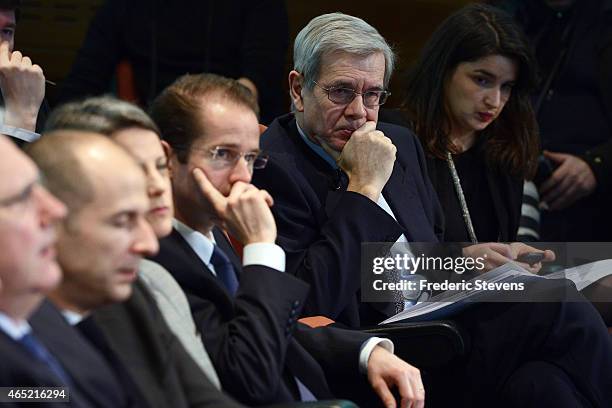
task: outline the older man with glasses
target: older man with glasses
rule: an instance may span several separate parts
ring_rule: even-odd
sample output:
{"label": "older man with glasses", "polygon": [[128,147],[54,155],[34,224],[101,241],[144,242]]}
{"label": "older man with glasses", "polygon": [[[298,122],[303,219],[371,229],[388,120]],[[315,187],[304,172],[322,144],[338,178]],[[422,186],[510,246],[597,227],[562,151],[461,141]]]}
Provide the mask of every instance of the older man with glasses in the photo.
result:
{"label": "older man with glasses", "polygon": [[[308,290],[307,284],[284,272],[286,254],[275,244],[276,224],[269,208],[274,202],[268,193],[249,184],[254,170],[264,167],[268,158],[259,151],[259,131],[256,99],[237,81],[210,74],[183,76],[162,92],[152,105],[151,115],[159,127],[169,159],[169,172],[173,188],[176,219],[173,232],[160,241],[160,253],[152,258],[168,270],[187,294],[194,320],[212,360],[224,390],[243,402],[254,405],[329,398],[341,396],[371,406],[378,406],[372,387],[387,407],[397,406],[389,388],[397,386],[403,406],[423,407],[424,390],[419,371],[390,353],[391,342],[364,334],[334,328],[310,329],[296,323]],[[225,230],[244,245],[242,262],[238,259],[226,236]]]}
{"label": "older man with glasses", "polygon": [[387,89],[394,66],[395,56],[382,36],[364,20],[338,13],[316,17],[297,35],[294,48],[294,68],[289,74],[289,85],[294,111],[275,120],[263,135],[261,145],[271,156],[267,168],[254,174],[253,183],[271,193],[276,203],[272,210],[279,229],[278,243],[287,253],[287,270],[311,284],[313,288],[304,308],[306,314],[325,315],[355,328],[363,324],[376,324],[395,312],[395,305],[380,303],[365,308],[359,306],[357,295],[360,288],[360,250],[362,242],[437,241],[442,227],[441,210],[426,174],[423,152],[417,140],[408,129],[378,121],[379,107],[384,104],[390,94]]}
{"label": "older man with glasses", "polygon": [[[399,303],[360,304],[361,275],[361,244],[365,242],[438,242],[443,228],[441,209],[427,174],[423,152],[414,134],[408,129],[378,121],[379,107],[386,101],[387,89],[394,64],[393,51],[377,30],[361,19],[339,13],[317,16],[297,35],[294,47],[294,68],[289,74],[289,86],[294,112],[276,119],[262,136],[261,145],[270,155],[266,168],[254,173],[254,184],[268,191],[274,199],[273,211],[278,227],[278,243],[287,253],[287,271],[311,284],[311,291],[303,309],[306,314],[323,314],[353,327],[379,322],[394,313]],[[434,396],[435,406],[577,406],[576,400],[589,401],[592,406],[610,406],[612,392],[607,384],[612,378],[612,346],[606,329],[593,307],[586,302],[566,303],[525,303],[493,303],[477,305],[453,316],[472,340],[464,359],[424,377],[429,396]],[[567,294],[580,298],[574,288],[567,288]]]}

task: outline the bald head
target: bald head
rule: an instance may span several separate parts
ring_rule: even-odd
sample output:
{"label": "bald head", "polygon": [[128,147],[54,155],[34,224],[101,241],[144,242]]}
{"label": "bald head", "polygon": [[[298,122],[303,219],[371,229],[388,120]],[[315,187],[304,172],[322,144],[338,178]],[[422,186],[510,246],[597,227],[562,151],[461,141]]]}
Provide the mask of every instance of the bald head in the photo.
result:
{"label": "bald head", "polygon": [[26,151],[38,166],[45,178],[45,183],[49,190],[64,202],[69,210],[69,215],[73,215],[79,212],[81,208],[95,199],[96,191],[95,185],[104,182],[100,177],[101,173],[106,173],[111,170],[128,170],[132,168],[138,173],[142,172],[140,168],[129,154],[113,141],[102,135],[94,133],[71,130],[51,132],[29,146]]}
{"label": "bald head", "polygon": [[50,190],[66,202],[70,211],[67,219],[58,230],[57,253],[58,261],[64,274],[64,279],[58,288],[48,296],[60,308],[84,314],[102,305],[126,300],[131,292],[131,285],[136,278],[139,264],[143,256],[151,255],[157,251],[157,241],[152,229],[145,219],[149,206],[144,172],[126,150],[107,137],[97,134],[78,131],[57,131],[45,135],[31,146],[28,150],[46,178]]}

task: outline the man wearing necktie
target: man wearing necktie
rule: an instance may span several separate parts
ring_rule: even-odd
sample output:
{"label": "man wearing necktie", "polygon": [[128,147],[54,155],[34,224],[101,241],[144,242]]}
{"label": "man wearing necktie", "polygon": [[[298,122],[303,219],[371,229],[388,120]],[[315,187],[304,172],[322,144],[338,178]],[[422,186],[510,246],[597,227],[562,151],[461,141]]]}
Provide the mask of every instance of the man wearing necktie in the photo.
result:
{"label": "man wearing necktie", "polygon": [[[32,162],[16,149],[5,137],[0,137],[0,149],[3,159],[0,166],[3,181],[0,185],[0,244],[3,248],[0,263],[0,338],[4,348],[5,343],[15,342],[20,345],[22,354],[28,354],[35,363],[45,367],[50,382],[56,385],[69,385],[70,379],[58,362],[35,337],[27,320],[35,311],[43,300],[45,294],[56,286],[61,278],[61,273],[54,257],[52,248],[55,240],[54,229],[56,222],[65,215],[65,207],[39,183],[38,171]],[[15,385],[5,383],[1,386]]]}
{"label": "man wearing necktie", "polygon": [[[376,339],[362,333],[330,328],[311,330],[296,324],[309,288],[307,284],[285,273],[285,253],[275,244],[276,226],[270,208],[274,201],[268,193],[250,184],[253,170],[265,166],[266,158],[259,150],[259,133],[256,99],[236,81],[214,75],[207,74],[183,76],[164,91],[153,104],[151,114],[162,132],[164,146],[168,155],[175,207],[174,229],[170,236],[160,241],[160,253],[152,259],[166,268],[187,294],[195,321],[225,390],[244,403],[259,404],[341,397],[359,401],[369,398],[362,406],[378,404],[366,380],[387,406],[396,406],[389,388],[397,385],[403,404],[412,403],[417,407],[423,406],[424,392],[419,371],[391,354],[392,345],[388,340]],[[243,258],[239,260],[228,240],[226,232],[243,245]]]}
{"label": "man wearing necktie", "polygon": [[[66,354],[57,353],[57,349],[45,341],[45,333],[41,333],[38,327],[29,324],[28,319],[39,314],[37,310],[43,301],[45,294],[54,289],[60,281],[62,275],[55,258],[54,246],[56,241],[55,226],[66,214],[66,207],[46,190],[40,182],[40,176],[37,167],[5,137],[0,135],[0,181],[0,260],[0,362],[0,386],[65,387],[72,407],[101,407],[116,400],[96,393],[90,380],[95,378],[98,386],[103,386],[109,392],[115,392],[114,383],[98,376],[73,371],[71,366],[65,363]],[[79,354],[82,363],[92,363],[88,368],[103,372],[108,369],[99,361],[99,356],[89,349],[73,348],[70,352]],[[68,337],[73,334],[70,327],[59,325],[53,325],[49,328],[58,336]],[[67,405],[59,401],[45,404],[61,407]]]}
{"label": "man wearing necktie", "polygon": [[[57,130],[49,133],[28,147],[28,153],[44,173],[48,188],[68,205],[69,213],[58,229],[57,254],[64,278],[59,286],[49,293],[49,299],[61,312],[47,307],[43,318],[36,319],[36,325],[41,328],[53,318],[76,327],[89,344],[101,354],[113,371],[112,376],[122,384],[121,403],[98,405],[104,407],[230,407],[241,406],[213,386],[166,324],[151,294],[138,276],[138,268],[143,257],[157,252],[158,242],[145,216],[151,206],[146,191],[145,175],[138,163],[119,145],[102,135],[80,131]],[[63,338],[47,336],[57,349],[67,346]]]}

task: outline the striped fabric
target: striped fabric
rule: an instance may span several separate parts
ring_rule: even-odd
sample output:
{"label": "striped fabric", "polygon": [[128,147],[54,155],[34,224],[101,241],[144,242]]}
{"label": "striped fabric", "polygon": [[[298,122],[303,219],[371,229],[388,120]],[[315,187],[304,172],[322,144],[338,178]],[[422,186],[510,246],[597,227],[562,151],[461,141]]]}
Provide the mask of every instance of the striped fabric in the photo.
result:
{"label": "striped fabric", "polygon": [[523,242],[529,242],[538,241],[540,238],[540,221],[539,198],[539,194],[537,188],[533,182],[529,181],[525,181],[524,184],[523,197],[521,209],[521,218],[519,223],[519,227],[517,235],[517,240]]}

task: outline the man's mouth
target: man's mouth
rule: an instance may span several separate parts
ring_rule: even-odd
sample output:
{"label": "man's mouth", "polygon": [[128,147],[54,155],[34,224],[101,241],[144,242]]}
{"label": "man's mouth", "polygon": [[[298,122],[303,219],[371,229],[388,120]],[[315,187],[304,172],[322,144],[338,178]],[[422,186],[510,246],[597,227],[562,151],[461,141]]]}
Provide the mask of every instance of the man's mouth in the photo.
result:
{"label": "man's mouth", "polygon": [[130,282],[136,280],[138,272],[138,268],[136,267],[124,267],[119,269],[119,271],[120,275]]}

